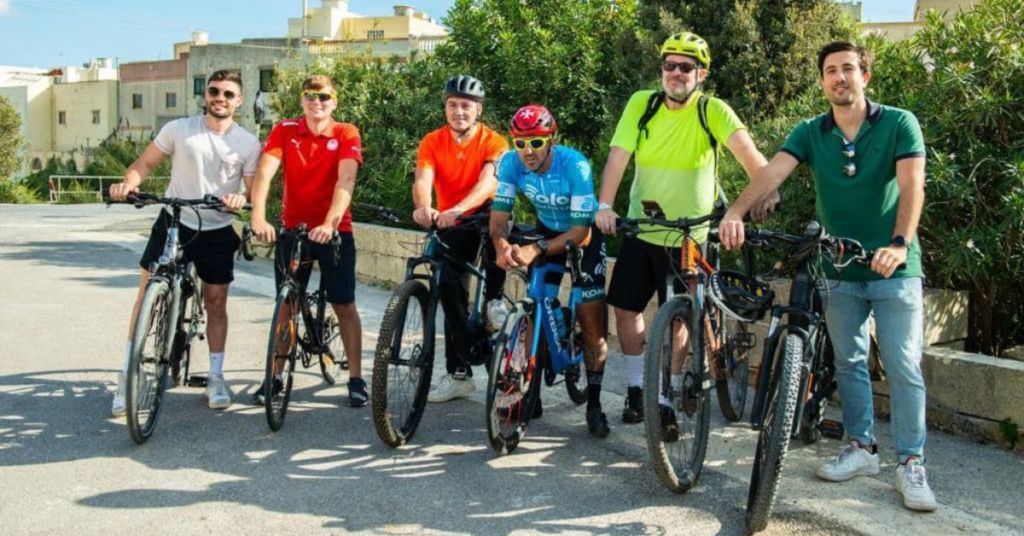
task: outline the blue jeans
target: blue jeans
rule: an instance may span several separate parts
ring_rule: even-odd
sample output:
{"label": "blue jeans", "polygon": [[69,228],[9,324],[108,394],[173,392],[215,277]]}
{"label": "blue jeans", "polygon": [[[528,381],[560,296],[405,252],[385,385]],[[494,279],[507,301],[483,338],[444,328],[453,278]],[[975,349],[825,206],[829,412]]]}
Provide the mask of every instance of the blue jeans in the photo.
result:
{"label": "blue jeans", "polygon": [[889,380],[892,434],[900,463],[912,456],[923,460],[923,451],[926,435],[925,412],[925,387],[920,365],[923,352],[923,291],[921,278],[900,278],[884,280],[857,282],[828,281],[826,320],[835,353],[836,377],[842,402],[843,423],[849,437],[865,445],[875,444],[872,390],[868,367],[868,354],[870,346],[868,317],[872,312],[875,316],[876,332],[881,358]]}

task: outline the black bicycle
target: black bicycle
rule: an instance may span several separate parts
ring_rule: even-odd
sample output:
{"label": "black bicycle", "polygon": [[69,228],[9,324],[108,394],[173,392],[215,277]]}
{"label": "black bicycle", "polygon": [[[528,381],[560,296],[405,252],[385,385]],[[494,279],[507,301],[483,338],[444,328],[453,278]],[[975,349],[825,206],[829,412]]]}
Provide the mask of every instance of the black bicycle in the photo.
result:
{"label": "black bicycle", "polygon": [[170,209],[171,218],[163,251],[159,258],[148,267],[149,277],[134,325],[128,369],[126,375],[126,404],[127,428],[132,439],[139,445],[145,442],[153,435],[163,404],[164,393],[168,387],[181,383],[194,387],[205,387],[206,377],[189,373],[192,344],[195,339],[205,340],[205,311],[203,303],[202,286],[193,263],[184,259],[185,244],[179,242],[181,209],[193,210],[199,222],[198,231],[202,231],[202,220],[198,209],[203,208],[222,210],[225,206],[218,197],[208,195],[201,199],[168,198],[139,192],[128,196],[126,202],[140,208],[150,205],[163,205]]}
{"label": "black bicycle", "polygon": [[[338,318],[327,300],[325,288],[326,280],[320,276],[318,289],[309,294],[306,284],[297,277],[298,271],[309,268],[314,260],[308,255],[311,242],[306,224],[290,229],[281,227],[277,236],[291,238],[293,245],[288,255],[275,259],[275,269],[284,276],[278,292],[271,324],[265,364],[265,371],[262,396],[268,425],[273,432],[279,430],[283,425],[292,392],[296,362],[300,362],[305,369],[312,366],[315,356],[319,363],[321,374],[326,383],[334,385],[347,367],[347,359],[341,339]],[[333,263],[339,263],[341,238],[336,230],[330,243],[334,254]],[[243,244],[247,244],[250,236],[243,236]]]}
{"label": "black bicycle", "polygon": [[823,265],[828,262],[839,270],[853,263],[868,266],[875,253],[854,240],[829,236],[817,222],[810,222],[802,235],[792,235],[766,230],[746,230],[746,241],[750,246],[785,250],[785,260],[780,272],[794,273],[788,305],[773,305],[761,365],[758,371],[757,388],[751,414],[751,426],[759,432],[748,498],[746,524],[747,532],[758,532],[765,528],[773,507],[790,438],[795,431],[799,434],[814,434],[823,417],[825,404],[834,387],[831,377],[834,371],[826,353],[831,349],[824,326],[824,313],[828,291]]}
{"label": "black bicycle", "polygon": [[[458,269],[475,283],[467,319],[458,319],[461,340],[457,343],[467,356],[468,365],[483,365],[491,353],[492,337],[485,327],[484,302],[485,275],[483,252],[488,236],[489,212],[462,217],[451,229],[473,229],[480,233],[480,242],[473,263],[454,258],[440,235],[441,230],[433,226],[427,233],[421,255],[408,259],[405,281],[394,290],[383,318],[375,354],[371,394],[373,419],[378,436],[387,445],[397,447],[407,442],[415,433],[425,408],[434,362],[436,313],[441,299],[441,282],[446,270]],[[525,292],[526,285],[525,276],[520,272],[512,272],[506,282],[505,299],[510,309],[514,299]],[[389,208],[360,204],[361,208],[383,214],[395,215]]]}

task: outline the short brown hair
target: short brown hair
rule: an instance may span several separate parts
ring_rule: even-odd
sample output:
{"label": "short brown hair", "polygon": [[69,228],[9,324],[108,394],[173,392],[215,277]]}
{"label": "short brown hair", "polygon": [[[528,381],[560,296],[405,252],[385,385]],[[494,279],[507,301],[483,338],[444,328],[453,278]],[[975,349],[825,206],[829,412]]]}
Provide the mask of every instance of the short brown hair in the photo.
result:
{"label": "short brown hair", "polygon": [[238,71],[225,69],[223,70],[218,70],[211,74],[207,81],[207,85],[214,82],[224,81],[235,82],[241,90],[243,86],[241,75]]}
{"label": "short brown hair", "polygon": [[302,90],[321,90],[328,88],[332,91],[336,91],[333,81],[329,76],[323,75],[311,75],[303,81]]}
{"label": "short brown hair", "polygon": [[862,72],[871,72],[871,68],[873,61],[873,55],[866,47],[846,41],[835,41],[824,46],[818,53],[818,61],[819,75],[823,77],[823,69],[825,60],[828,55],[838,52],[845,52],[850,51],[855,52],[858,56]]}

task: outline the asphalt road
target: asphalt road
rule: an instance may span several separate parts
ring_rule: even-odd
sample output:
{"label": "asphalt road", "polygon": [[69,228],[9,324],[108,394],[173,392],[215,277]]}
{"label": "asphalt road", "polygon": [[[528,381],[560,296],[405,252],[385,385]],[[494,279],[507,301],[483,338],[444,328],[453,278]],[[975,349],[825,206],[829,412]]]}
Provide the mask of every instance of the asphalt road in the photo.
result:
{"label": "asphalt road", "polygon": [[[286,426],[277,434],[268,431],[262,410],[246,403],[260,381],[273,286],[269,262],[242,263],[229,300],[231,323],[225,369],[237,402],[226,411],[209,410],[201,390],[179,387],[169,391],[156,435],[142,447],[131,442],[122,420],[108,417],[116,370],[122,363],[127,319],[137,283],[137,262],[154,209],[140,212],[125,206],[0,206],[0,476],[0,534],[300,533],[741,534],[755,435],[743,424],[727,425],[715,409],[706,465],[698,488],[683,496],[661,488],[647,464],[641,425],[625,426],[619,420],[625,386],[621,358],[610,356],[603,401],[612,426],[612,436],[600,441],[587,435],[583,413],[558,390],[545,391],[545,416],[530,429],[529,440],[510,456],[498,457],[488,448],[483,422],[483,373],[478,373],[478,390],[470,399],[428,407],[413,444],[394,450],[382,445],[373,430],[369,408],[351,409],[341,404],[345,388],[324,386],[315,367],[298,378]],[[814,466],[842,446],[828,439],[808,448],[793,442],[774,516],[765,534],[1024,534],[1024,457],[935,431],[928,436],[929,476],[942,507],[930,515],[903,510],[893,486],[895,469],[887,422],[881,422],[878,435],[886,455],[881,475],[838,484],[821,482],[813,476]],[[363,316],[365,360],[369,363],[388,291],[360,284],[356,296]]]}

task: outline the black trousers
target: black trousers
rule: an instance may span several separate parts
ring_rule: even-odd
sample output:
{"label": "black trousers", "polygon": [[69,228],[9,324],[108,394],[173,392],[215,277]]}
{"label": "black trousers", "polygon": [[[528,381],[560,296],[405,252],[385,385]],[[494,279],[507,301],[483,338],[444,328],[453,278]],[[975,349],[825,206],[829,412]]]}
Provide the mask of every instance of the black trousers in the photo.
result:
{"label": "black trousers", "polygon": [[[463,372],[468,377],[472,376],[471,362],[469,352],[475,342],[486,339],[482,326],[477,327],[482,333],[472,333],[467,323],[469,301],[466,271],[461,267],[449,262],[444,266],[441,282],[441,304],[445,317],[444,325],[446,369],[449,374]],[[450,256],[473,264],[482,238],[480,232],[474,229],[455,229],[440,233],[439,238],[450,247]],[[506,277],[504,270],[498,268],[495,262],[496,255],[492,242],[484,237],[483,259],[486,282],[484,292],[484,303],[501,297]]]}

